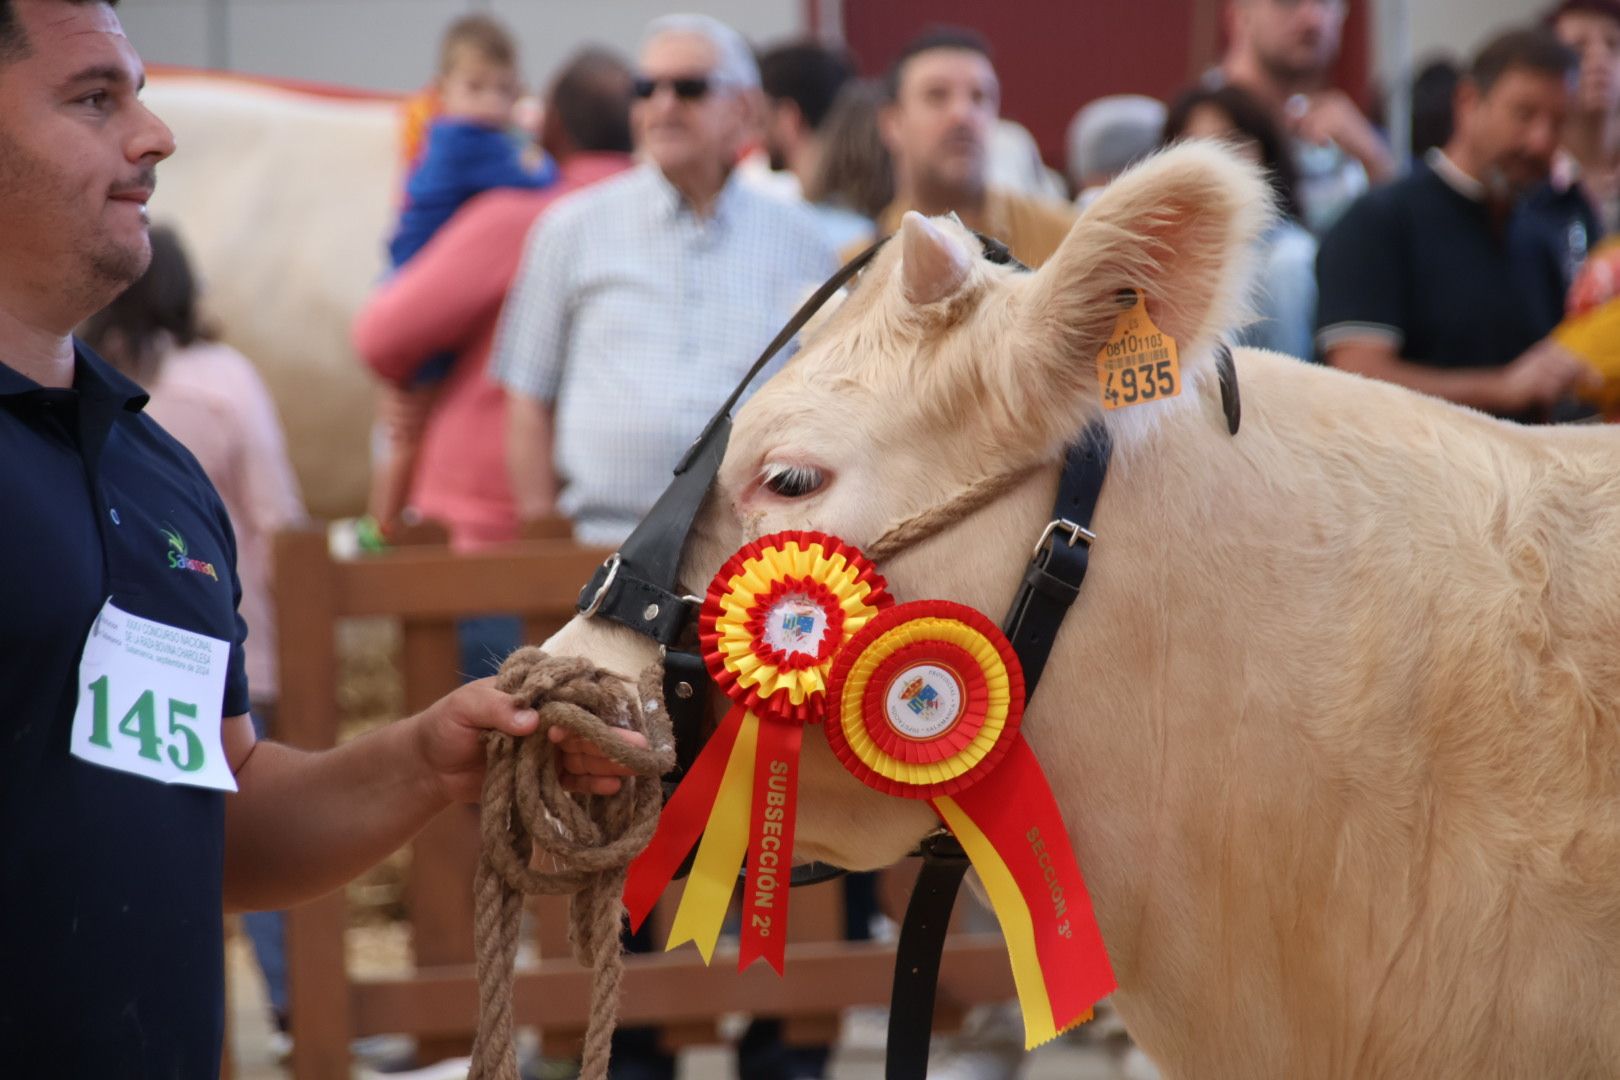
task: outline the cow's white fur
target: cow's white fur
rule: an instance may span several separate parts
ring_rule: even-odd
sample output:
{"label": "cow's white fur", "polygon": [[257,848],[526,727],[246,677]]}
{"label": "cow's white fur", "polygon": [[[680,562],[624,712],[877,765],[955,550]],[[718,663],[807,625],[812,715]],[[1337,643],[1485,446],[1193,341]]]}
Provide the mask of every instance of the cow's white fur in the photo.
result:
{"label": "cow's white fur", "polygon": [[[1161,154],[1112,184],[1041,272],[1022,276],[977,259],[959,290],[928,305],[910,303],[896,245],[795,360],[742,410],[721,477],[688,560],[688,584],[701,583],[747,535],[813,525],[860,543],[981,476],[1053,457],[1062,442],[1097,414],[1094,355],[1114,322],[1116,289],[1144,288],[1154,319],[1180,341],[1187,387],[1180,400],[1107,415],[1119,447],[1099,509],[1092,572],[1064,627],[1024,728],[1060,799],[1121,984],[1116,1002],[1138,1040],[1173,1077],[1614,1077],[1620,1072],[1620,436],[1606,429],[1524,429],[1392,387],[1261,352],[1238,350],[1244,428],[1228,437],[1210,360],[1217,337],[1241,319],[1247,253],[1269,210],[1260,176],[1215,148],[1193,144]],[[883,567],[900,598],[947,597],[1000,616],[1051,503],[1056,468],[1047,467],[1017,492]],[[876,795],[842,771],[821,738],[805,741],[798,854],[869,868],[897,861],[934,821],[926,806]],[[577,620],[551,643],[629,673],[646,663],[648,647],[625,631]],[[763,461],[812,461],[830,475],[822,492],[790,503],[760,494],[756,477]],[[973,243],[956,224],[933,222],[941,243]]]}

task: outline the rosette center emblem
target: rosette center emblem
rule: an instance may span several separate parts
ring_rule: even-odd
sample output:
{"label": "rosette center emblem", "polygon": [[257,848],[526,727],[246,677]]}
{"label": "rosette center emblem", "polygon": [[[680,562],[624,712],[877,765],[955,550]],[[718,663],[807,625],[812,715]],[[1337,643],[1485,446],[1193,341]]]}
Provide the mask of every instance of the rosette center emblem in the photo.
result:
{"label": "rosette center emblem", "polygon": [[720,689],[739,705],[779,721],[815,722],[824,716],[827,675],[835,653],[891,601],[881,575],[859,552],[835,538],[815,532],[787,532],[761,538],[736,553],[717,574],[708,591],[700,624],[705,660]]}

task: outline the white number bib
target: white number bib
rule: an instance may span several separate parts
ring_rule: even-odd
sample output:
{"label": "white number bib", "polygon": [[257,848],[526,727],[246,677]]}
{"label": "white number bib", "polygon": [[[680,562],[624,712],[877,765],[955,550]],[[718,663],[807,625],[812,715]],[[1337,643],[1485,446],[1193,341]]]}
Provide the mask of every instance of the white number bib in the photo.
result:
{"label": "white number bib", "polygon": [[77,703],[72,726],[71,753],[84,761],[167,783],[236,791],[237,785],[224,754],[221,734],[224,685],[229,654],[228,642],[123,612],[109,598],[90,630],[79,666]]}

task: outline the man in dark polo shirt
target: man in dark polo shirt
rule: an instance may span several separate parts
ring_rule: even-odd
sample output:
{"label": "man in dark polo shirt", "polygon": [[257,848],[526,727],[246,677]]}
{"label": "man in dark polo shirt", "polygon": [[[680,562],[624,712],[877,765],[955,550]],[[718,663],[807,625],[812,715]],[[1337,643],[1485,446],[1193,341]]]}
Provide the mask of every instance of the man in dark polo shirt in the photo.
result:
{"label": "man in dark polo shirt", "polygon": [[[249,718],[233,537],[220,500],[192,456],[141,412],[146,395],[72,340],[70,330],[141,275],[149,258],[145,209],[157,164],[174,150],[171,134],[137,99],[142,68],[109,3],[92,0],[0,0],[0,1077],[114,1080],[207,1077],[218,1072],[223,1024],[222,909],[282,906],[329,890],[391,851],[452,800],[476,800],[483,770],[483,728],[527,735],[538,721],[484,681],[461,688],[424,712],[328,753],[308,754],[255,739]],[[584,748],[569,782],[577,791],[617,789],[603,759]]]}
{"label": "man in dark polo shirt", "polygon": [[1457,91],[1455,132],[1442,150],[1434,150],[1408,177],[1363,196],[1324,238],[1317,262],[1319,293],[1317,344],[1327,363],[1519,420],[1541,418],[1578,383],[1596,376],[1583,362],[1546,337],[1562,318],[1570,275],[1598,226],[1578,192],[1556,193],[1545,183],[1558,142],[1574,59],[1550,34],[1540,29],[1507,31],[1483,47]]}

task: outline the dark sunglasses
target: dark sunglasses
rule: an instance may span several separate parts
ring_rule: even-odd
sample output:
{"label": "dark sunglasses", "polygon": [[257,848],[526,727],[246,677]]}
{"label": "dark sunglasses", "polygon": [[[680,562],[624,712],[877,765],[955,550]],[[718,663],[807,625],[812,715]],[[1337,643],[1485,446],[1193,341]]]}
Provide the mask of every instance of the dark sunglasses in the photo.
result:
{"label": "dark sunglasses", "polygon": [[708,76],[691,76],[660,79],[641,77],[634,78],[633,91],[636,97],[643,100],[652,98],[660,86],[668,85],[676,97],[683,101],[695,101],[704,97],[712,87]]}

